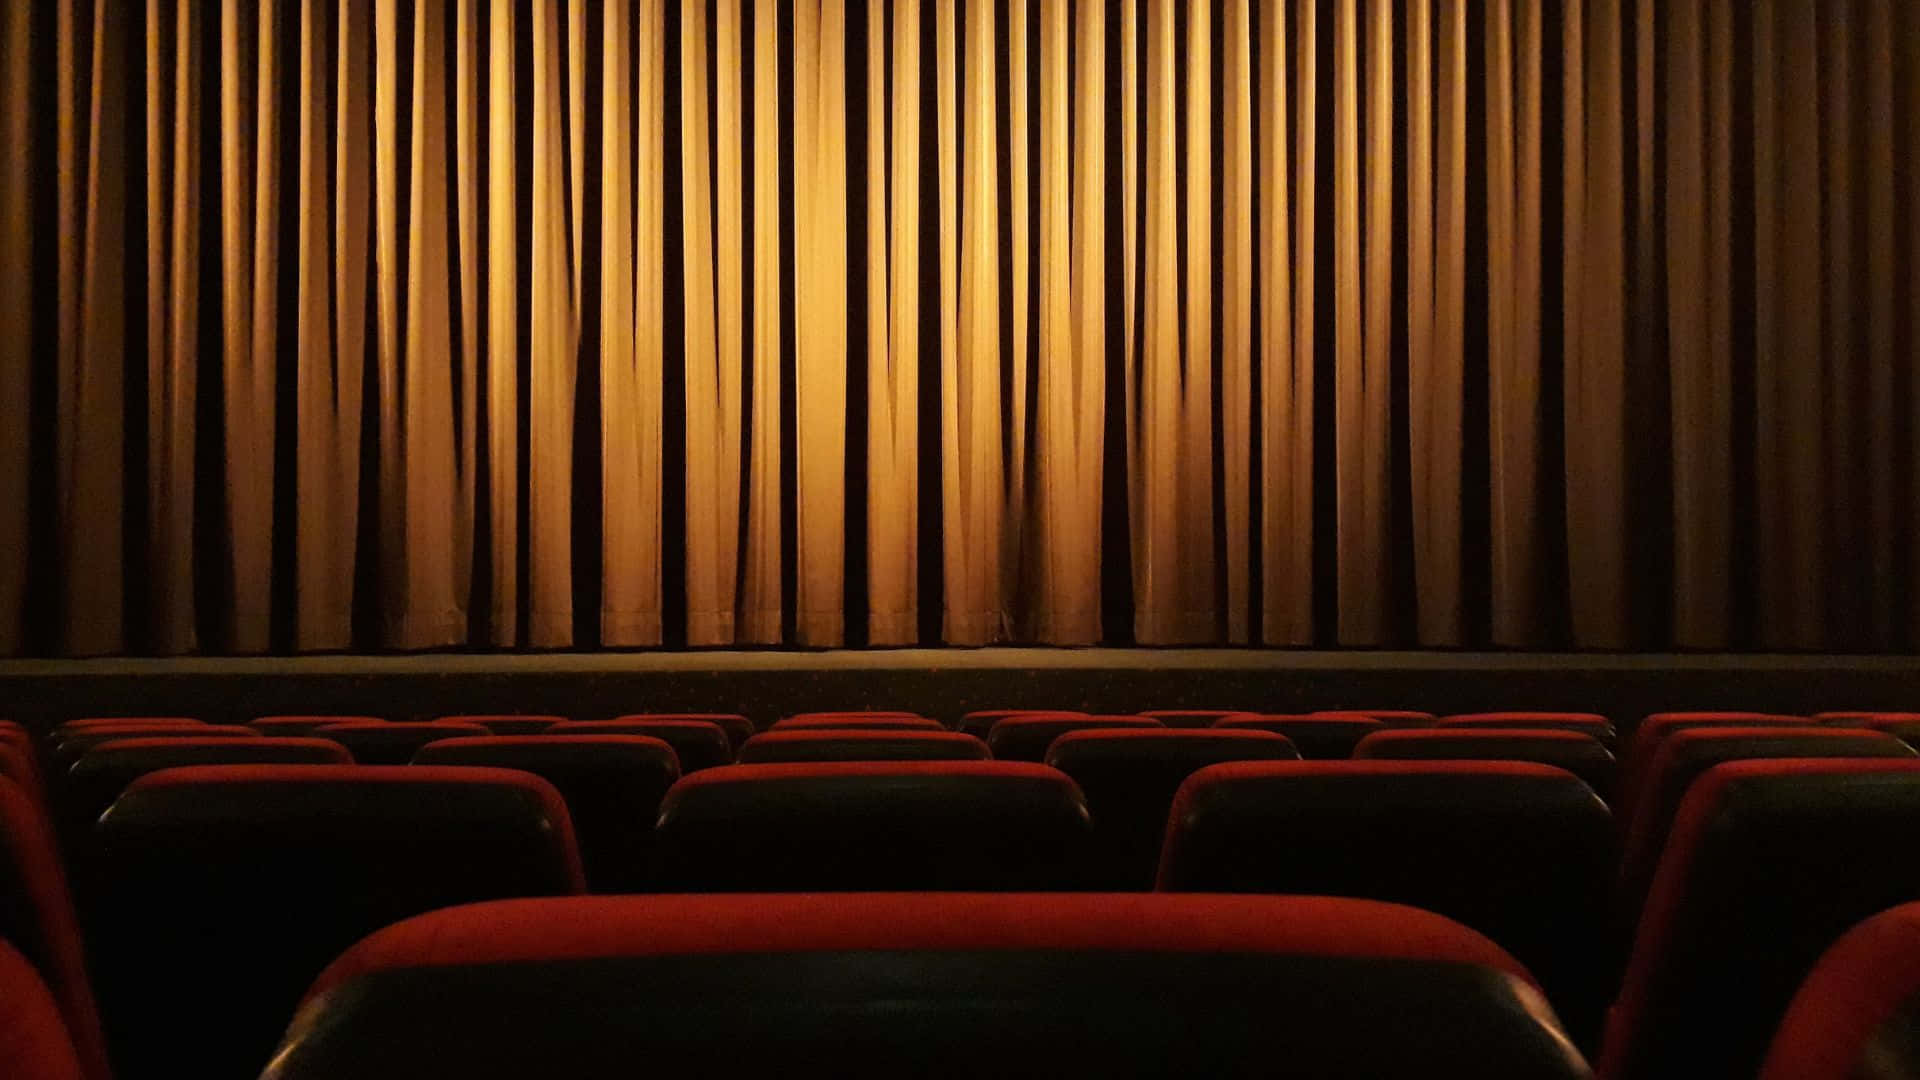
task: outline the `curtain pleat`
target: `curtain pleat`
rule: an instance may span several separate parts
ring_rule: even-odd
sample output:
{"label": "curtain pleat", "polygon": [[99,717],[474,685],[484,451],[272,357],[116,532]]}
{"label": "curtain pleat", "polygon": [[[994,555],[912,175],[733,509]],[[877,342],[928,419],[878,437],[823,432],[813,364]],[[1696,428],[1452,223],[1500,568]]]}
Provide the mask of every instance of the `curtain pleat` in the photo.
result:
{"label": "curtain pleat", "polygon": [[1920,16],[1895,0],[864,0],[594,0],[22,1],[0,12],[0,398],[0,550],[0,653],[573,646],[576,603],[597,595],[600,645],[840,644],[852,596],[872,645],[917,643],[936,603],[940,641],[1094,643],[1128,620],[1138,643],[1907,649],[1920,639],[1915,265],[1920,265]]}

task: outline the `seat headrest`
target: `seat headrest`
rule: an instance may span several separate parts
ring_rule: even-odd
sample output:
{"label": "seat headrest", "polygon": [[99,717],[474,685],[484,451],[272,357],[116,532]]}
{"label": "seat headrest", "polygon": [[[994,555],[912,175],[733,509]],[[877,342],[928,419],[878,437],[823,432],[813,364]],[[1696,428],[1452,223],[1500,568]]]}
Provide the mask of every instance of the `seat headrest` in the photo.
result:
{"label": "seat headrest", "polygon": [[555,715],[487,714],[483,715],[451,715],[436,717],[434,723],[481,726],[496,735],[536,735],[569,718]]}
{"label": "seat headrest", "polygon": [[925,760],[986,760],[990,756],[986,744],[975,736],[946,731],[867,729],[775,729],[752,737],[742,746],[739,758],[741,764],[797,762]]}
{"label": "seat headrest", "polygon": [[647,719],[642,720],[574,721],[554,725],[544,733],[554,737],[609,735],[635,735],[660,739],[674,748],[683,774],[727,764],[734,758],[729,733],[714,721],[690,719]]}
{"label": "seat headrest", "polygon": [[784,718],[773,724],[772,731],[822,730],[915,730],[940,731],[945,729],[938,721],[926,717],[903,715],[878,716],[859,714],[809,714]]}
{"label": "seat headrest", "polygon": [[312,736],[332,739],[346,746],[358,762],[364,765],[404,765],[420,747],[437,740],[465,736],[482,736],[492,734],[488,729],[477,724],[422,722],[349,721],[321,726],[311,732]]}
{"label": "seat headrest", "polygon": [[464,765],[541,771],[551,769],[572,772],[630,772],[641,769],[678,778],[679,766],[675,752],[669,743],[653,737],[630,735],[521,735],[465,736],[428,743],[417,751],[412,762],[417,765]]}
{"label": "seat headrest", "polygon": [[734,751],[756,732],[757,728],[749,718],[741,714],[705,713],[633,713],[613,718],[609,723],[625,723],[647,721],[683,721],[712,723],[720,727],[726,733],[730,747]]}
{"label": "seat headrest", "polygon": [[1149,717],[1133,715],[1054,716],[1024,715],[1003,718],[994,724],[986,740],[995,758],[1003,760],[1037,762],[1043,761],[1052,742],[1058,737],[1071,731],[1123,729],[1127,728],[1158,729],[1166,727],[1161,721]]}
{"label": "seat headrest", "polygon": [[1080,768],[1160,764],[1196,769],[1203,765],[1245,760],[1297,760],[1299,756],[1291,741],[1282,735],[1263,730],[1146,728],[1072,730],[1052,740],[1046,763],[1069,772]]}

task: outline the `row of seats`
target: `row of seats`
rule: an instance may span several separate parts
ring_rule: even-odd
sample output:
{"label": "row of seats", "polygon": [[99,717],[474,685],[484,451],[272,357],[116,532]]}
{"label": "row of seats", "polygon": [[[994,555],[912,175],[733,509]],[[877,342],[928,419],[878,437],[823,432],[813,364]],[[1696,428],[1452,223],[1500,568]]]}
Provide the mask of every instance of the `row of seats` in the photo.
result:
{"label": "row of seats", "polygon": [[[465,899],[578,891],[584,884],[570,835],[545,850],[527,836],[571,834],[578,801],[520,772],[441,767],[374,769],[334,766],[169,769],[136,780],[100,823],[105,925],[129,928],[124,940],[96,937],[135,974],[133,990],[103,977],[108,1003],[154,997],[153,974],[204,961],[207,940],[252,943],[243,961],[278,969],[257,943],[293,931],[306,940],[333,939],[288,965],[278,986],[292,996],[317,967],[360,934],[413,912]],[[1530,967],[1570,1019],[1605,999],[1603,931],[1584,940],[1568,927],[1594,927],[1593,899],[1605,895],[1610,859],[1598,859],[1598,877],[1578,866],[1612,839],[1605,807],[1577,777],[1543,766],[1388,762],[1303,763],[1279,758],[1211,766],[1182,787],[1159,872],[1162,889],[1332,893],[1408,900],[1486,931]],[[1050,888],[1089,834],[1088,792],[1060,771],[1030,764],[977,762],[743,766],[694,774],[667,790],[659,817],[666,864],[692,876],[664,887],[697,889]],[[1792,738],[1839,738],[1833,754],[1851,759],[1910,751],[1890,736],[1831,727],[1792,732],[1783,724],[1642,727],[1639,736],[1713,744],[1759,739],[1745,757],[1795,751]],[[1284,740],[1272,733],[1186,732],[1134,725],[1129,730],[1068,732],[1047,753],[1073,742],[1163,747]],[[553,877],[524,876],[499,887],[440,868],[438,853],[465,865],[546,851]],[[144,1009],[138,1044],[201,1054],[190,1019]],[[182,877],[212,891],[160,912],[148,902],[120,911],[127,899],[180,893]],[[468,841],[442,843],[410,817],[429,806]],[[467,743],[568,745],[570,739],[480,736],[433,743],[423,751]],[[1557,888],[1565,892],[1557,926],[1528,937]],[[284,1021],[290,996],[273,1008],[263,992],[261,1031]],[[486,806],[520,822],[496,836],[486,825]],[[176,955],[147,953],[157,938],[191,942]],[[281,898],[248,917],[233,910],[259,895]],[[142,740],[161,750],[196,742],[182,735]],[[234,750],[252,739],[215,736],[200,745]],[[259,874],[283,875],[293,886],[261,891]],[[238,985],[274,987],[270,972],[248,976]],[[76,760],[125,750],[109,740]],[[1713,757],[1667,755],[1694,768]],[[1161,762],[1180,781],[1189,767]],[[649,747],[663,761],[671,747]]]}

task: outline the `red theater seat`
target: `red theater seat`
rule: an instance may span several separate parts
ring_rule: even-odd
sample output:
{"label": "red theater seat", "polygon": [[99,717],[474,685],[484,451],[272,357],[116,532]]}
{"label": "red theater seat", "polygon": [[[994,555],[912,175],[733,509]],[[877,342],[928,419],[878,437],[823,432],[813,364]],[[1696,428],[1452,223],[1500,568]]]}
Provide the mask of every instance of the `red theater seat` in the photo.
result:
{"label": "red theater seat", "polygon": [[421,747],[442,739],[491,734],[487,728],[474,724],[423,722],[350,722],[317,727],[312,733],[314,737],[330,739],[346,747],[355,761],[363,765],[405,765]]}
{"label": "red theater seat", "polygon": [[566,721],[567,717],[551,715],[516,715],[451,715],[434,718],[436,723],[464,725],[477,725],[498,736],[540,735],[554,725]]}
{"label": "red theater seat", "polygon": [[261,1069],[303,990],[328,960],[361,936],[410,915],[475,900],[582,892],[584,884],[566,807],[552,785],[526,772],[484,768],[322,766],[195,766],[152,773],[135,781],[102,817],[97,831],[103,884],[94,925],[101,991],[124,1080],[127,1062],[143,1063],[157,1076],[242,1076]]}
{"label": "red theater seat", "polygon": [[1317,710],[1310,715],[1317,717],[1367,717],[1393,728],[1430,726],[1436,722],[1436,715],[1430,712],[1406,710],[1344,709],[1340,710]]}
{"label": "red theater seat", "polygon": [[1172,808],[1158,884],[1162,891],[1297,893],[1357,897],[1411,904],[1454,918],[1486,934],[1529,966],[1576,1034],[1592,1035],[1611,986],[1605,961],[1607,888],[1613,863],[1613,825],[1606,807],[1587,785],[1563,769],[1520,762],[1349,761],[1345,762],[1252,762],[1216,765],[1198,771],[1183,784]]}
{"label": "red theater seat", "polygon": [[937,721],[926,717],[903,715],[884,716],[825,714],[804,714],[785,718],[775,722],[772,731],[841,730],[908,730],[941,731],[946,729]]}
{"label": "red theater seat", "polygon": [[993,727],[998,721],[1013,716],[1059,718],[1085,718],[1091,715],[1083,711],[1068,710],[1017,709],[1013,710],[986,710],[969,712],[964,715],[958,728],[961,732],[974,735],[984,740],[988,737]]}
{"label": "red theater seat", "polygon": [[1160,720],[1166,727],[1188,729],[1204,729],[1210,727],[1222,717],[1248,712],[1244,709],[1228,709],[1226,710],[1152,710],[1144,711],[1138,714]]}
{"label": "red theater seat", "polygon": [[202,719],[182,717],[89,717],[65,721],[53,729],[56,738],[97,728],[136,725],[155,727],[164,726],[191,726],[205,724]]}
{"label": "red theater seat", "polygon": [[386,929],[358,945],[321,976],[265,1075],[266,1080],[405,1080],[426,1076],[534,1076],[562,1080],[632,1075],[704,1075],[774,1068],[843,1076],[1444,1076],[1568,1080],[1589,1075],[1518,964],[1484,938],[1433,914],[1389,905],[1312,897],[931,894],[594,897],[485,904],[436,913]]}
{"label": "red theater seat", "polygon": [[[89,1080],[106,1080],[108,1073],[106,1051],[83,950],[79,923],[49,822],[36,802],[16,783],[0,778],[0,939],[17,947],[49,987]],[[0,1055],[0,1071],[4,1071],[8,1060]],[[6,995],[0,995],[0,1008],[5,1008]]]}
{"label": "red theater seat", "polygon": [[52,770],[55,775],[63,775],[70,766],[92,748],[103,743],[120,739],[135,738],[248,739],[261,737],[259,732],[249,727],[234,725],[182,724],[164,723],[157,725],[130,723],[122,726],[99,726],[68,734],[57,736],[52,748]]}
{"label": "red theater seat", "polygon": [[608,735],[631,735],[655,738],[667,743],[675,751],[682,775],[732,763],[734,755],[727,732],[718,724],[710,720],[655,719],[640,720],[574,721],[553,725],[545,734],[553,736]]}
{"label": "red theater seat", "polygon": [[1616,764],[1612,753],[1594,737],[1577,732],[1546,729],[1489,729],[1462,727],[1437,728],[1375,731],[1361,740],[1352,756],[1357,759],[1408,760],[1488,760],[1529,761],[1563,768],[1581,778],[1604,798],[1613,792]]}
{"label": "red theater seat", "polygon": [[1085,802],[1072,781],[1058,771],[1029,763],[972,761],[964,762],[880,762],[743,765],[686,776],[665,796],[656,833],[662,891],[698,892],[928,889],[1019,890],[1077,887],[1083,878],[1084,854],[1090,827]]}
{"label": "red theater seat", "polygon": [[1647,717],[1630,733],[1621,766],[1620,803],[1629,810],[1638,802],[1641,779],[1645,776],[1662,741],[1675,731],[1692,728],[1709,727],[1804,726],[1809,722],[1802,717],[1750,712],[1685,712],[1653,714]]}
{"label": "red theater seat", "polygon": [[654,738],[626,735],[532,735],[520,736],[467,737],[437,741],[418,750],[414,764],[496,767],[528,771],[550,782],[563,796],[575,829],[587,878],[595,892],[638,891],[645,886],[652,831],[663,795],[680,776],[677,758],[669,744]]}
{"label": "red theater seat", "polygon": [[1361,740],[1371,733],[1387,729],[1388,725],[1370,716],[1321,714],[1301,715],[1247,713],[1226,717],[1215,723],[1215,728],[1225,730],[1263,730],[1283,735],[1293,742],[1303,758],[1314,760],[1348,759]]}
{"label": "red theater seat", "polygon": [[1601,1074],[1610,1077],[1744,1078],[1753,1076],[1795,990],[1822,953],[1849,928],[1879,911],[1920,898],[1920,860],[1912,857],[1913,838],[1920,833],[1920,759],[1745,760],[1713,767],[1688,790],[1656,872],[1619,998],[1609,1017]]}
{"label": "red theater seat", "polygon": [[1920,724],[1920,713],[1893,711],[1857,711],[1853,712],[1824,712],[1816,714],[1811,719],[1817,723],[1865,727],[1881,729],[1889,725]]}
{"label": "red theater seat", "polygon": [[1873,731],[1817,726],[1787,727],[1729,727],[1717,726],[1676,730],[1662,740],[1644,779],[1638,802],[1626,823],[1619,891],[1621,916],[1629,929],[1638,916],[1682,801],[1690,787],[1708,770],[1725,762],[1774,758],[1913,758],[1914,750],[1892,736]]}
{"label": "red theater seat", "polygon": [[1874,916],[1849,931],[1824,954],[1796,994],[1773,1041],[1759,1080],[1827,1080],[1838,1077],[1920,1077],[1920,903],[1909,903]]}
{"label": "red theater seat", "polygon": [[1515,711],[1449,715],[1438,719],[1435,725],[1443,728],[1565,730],[1592,736],[1612,750],[1616,742],[1617,732],[1611,721],[1605,716],[1587,713]]}
{"label": "red theater seat", "polygon": [[254,739],[134,738],[109,741],[93,747],[70,767],[60,801],[62,818],[74,839],[81,839],[110,804],[138,777],[163,769],[194,765],[348,764],[354,763],[346,748],[327,738],[262,737]]}
{"label": "red theater seat", "polygon": [[86,1076],[58,1006],[40,976],[21,954],[5,942],[0,940],[0,1059],[10,1080],[83,1080]]}
{"label": "red theater seat", "polygon": [[1264,730],[1098,729],[1069,732],[1053,740],[1046,763],[1071,777],[1084,793],[1094,821],[1094,873],[1096,886],[1120,889],[1152,889],[1173,797],[1187,777],[1202,767],[1229,761],[1298,760],[1298,752],[1285,737]]}
{"label": "red theater seat", "polygon": [[1069,732],[1085,730],[1165,729],[1159,720],[1137,715],[1088,715],[1084,716],[1027,715],[1003,718],[994,725],[986,740],[996,760],[1043,762],[1054,739]]}
{"label": "red theater seat", "polygon": [[931,761],[985,760],[991,756],[985,743],[974,736],[942,730],[889,730],[777,729],[754,736],[741,749],[739,760],[742,764],[805,762],[921,760]]}
{"label": "red theater seat", "polygon": [[614,718],[606,723],[629,723],[663,721],[682,722],[703,722],[717,725],[725,732],[729,745],[729,759],[757,730],[753,722],[745,715],[722,713],[635,713]]}
{"label": "red theater seat", "polygon": [[320,727],[341,723],[383,723],[385,718],[366,716],[336,715],[283,715],[260,717],[249,721],[247,725],[267,735],[298,737],[308,736]]}

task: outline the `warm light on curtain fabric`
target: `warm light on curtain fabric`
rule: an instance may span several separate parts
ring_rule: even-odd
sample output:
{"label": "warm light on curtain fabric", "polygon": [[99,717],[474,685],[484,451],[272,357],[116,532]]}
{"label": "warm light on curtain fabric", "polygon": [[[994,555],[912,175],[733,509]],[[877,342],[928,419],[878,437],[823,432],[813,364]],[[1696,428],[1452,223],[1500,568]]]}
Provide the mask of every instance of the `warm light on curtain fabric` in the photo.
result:
{"label": "warm light on curtain fabric", "polygon": [[1914,649],[1920,634],[1920,9],[1896,0],[504,0],[11,0],[0,22],[0,654],[1029,641],[1650,648]]}

